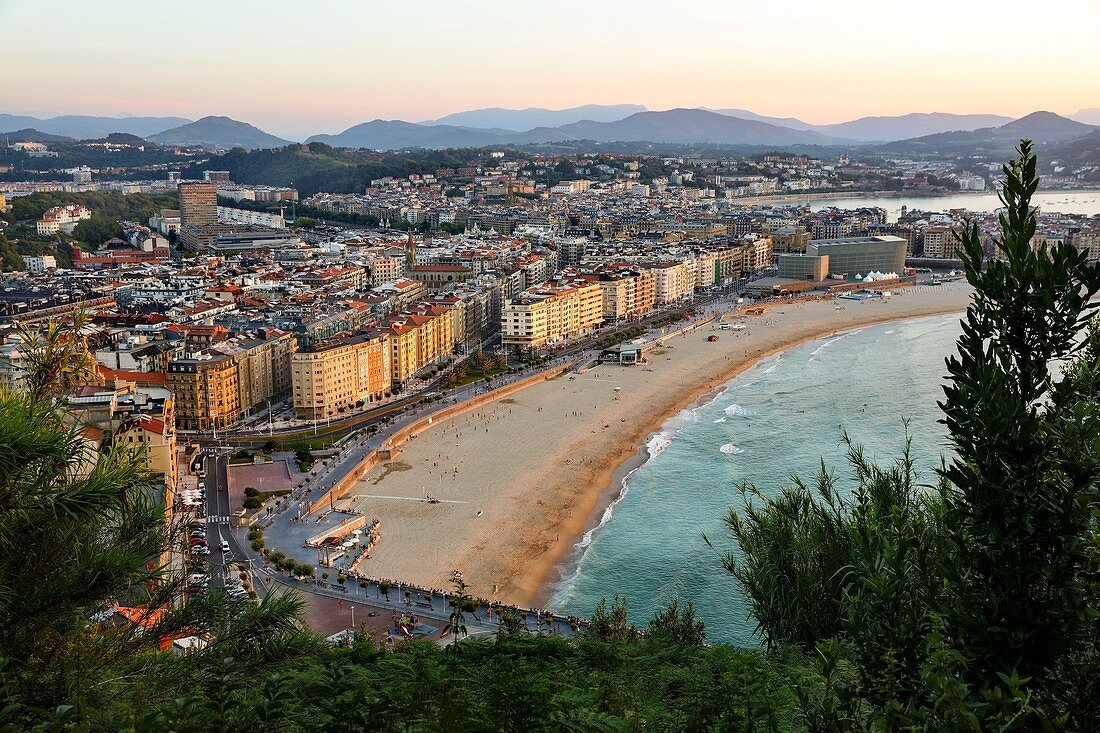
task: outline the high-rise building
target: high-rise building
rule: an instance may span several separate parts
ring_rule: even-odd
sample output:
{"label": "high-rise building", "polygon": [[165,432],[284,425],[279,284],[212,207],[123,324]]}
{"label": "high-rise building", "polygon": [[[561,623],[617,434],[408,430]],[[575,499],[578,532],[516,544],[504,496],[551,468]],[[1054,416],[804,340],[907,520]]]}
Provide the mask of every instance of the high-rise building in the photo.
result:
{"label": "high-rise building", "polygon": [[208,244],[213,235],[213,230],[218,223],[217,208],[217,184],[212,182],[187,182],[178,185],[181,217],[180,228],[180,243],[189,249],[197,250]]}

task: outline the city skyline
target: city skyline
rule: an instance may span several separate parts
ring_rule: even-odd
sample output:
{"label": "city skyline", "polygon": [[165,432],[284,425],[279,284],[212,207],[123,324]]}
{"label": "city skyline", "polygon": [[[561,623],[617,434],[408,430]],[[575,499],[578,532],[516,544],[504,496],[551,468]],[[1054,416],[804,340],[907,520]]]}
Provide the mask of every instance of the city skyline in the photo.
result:
{"label": "city skyline", "polygon": [[[509,5],[483,0],[466,5],[459,16],[433,1],[382,7],[336,3],[312,10],[308,19],[287,9],[247,2],[226,9],[204,1],[173,8],[172,34],[148,31],[144,6],[129,2],[91,3],[69,8],[53,1],[31,5],[0,2],[0,21],[15,29],[49,16],[53,41],[47,56],[26,33],[13,39],[8,49],[16,56],[33,56],[37,62],[0,83],[7,112],[43,116],[70,114],[121,115],[229,116],[289,138],[336,132],[369,119],[401,119],[416,122],[483,107],[558,109],[586,104],[641,104],[654,111],[678,107],[743,108],[761,114],[826,124],[867,116],[923,112],[984,113],[1018,117],[1040,108],[1066,115],[1100,105],[1100,80],[1087,72],[1100,66],[1100,51],[1088,37],[1100,22],[1100,8],[1083,0],[1049,2],[1042,16],[1029,16],[1027,3],[930,4],[922,16],[852,0],[827,9],[798,0],[761,7],[733,7],[705,2],[671,14],[655,3],[556,3],[553,8]],[[1007,78],[999,70],[1004,48],[1029,48],[1028,64]],[[125,51],[102,41],[120,35],[131,40]],[[141,63],[110,61],[111,54],[138,54]]]}

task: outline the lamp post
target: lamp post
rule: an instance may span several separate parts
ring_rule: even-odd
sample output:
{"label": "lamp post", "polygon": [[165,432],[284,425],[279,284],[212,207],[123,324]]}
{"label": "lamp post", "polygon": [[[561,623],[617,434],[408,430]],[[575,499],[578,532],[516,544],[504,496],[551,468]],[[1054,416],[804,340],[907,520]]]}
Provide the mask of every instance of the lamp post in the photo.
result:
{"label": "lamp post", "polygon": [[350,605],[351,619],[351,628],[353,629],[355,628],[354,617],[354,605]]}

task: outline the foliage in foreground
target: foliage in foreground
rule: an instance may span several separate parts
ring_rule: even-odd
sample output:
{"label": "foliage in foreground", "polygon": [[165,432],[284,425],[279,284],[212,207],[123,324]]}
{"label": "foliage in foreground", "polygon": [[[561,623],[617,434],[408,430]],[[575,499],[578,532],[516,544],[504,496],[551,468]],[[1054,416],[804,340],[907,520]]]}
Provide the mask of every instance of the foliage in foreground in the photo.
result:
{"label": "foliage in foreground", "polygon": [[819,660],[825,696],[801,701],[811,727],[824,730],[1096,730],[1100,725],[1095,703],[1100,697],[1100,544],[1096,541],[1100,511],[1100,327],[1080,338],[1096,305],[1089,301],[1100,291],[1100,267],[1071,245],[1032,248],[1036,219],[1029,202],[1038,184],[1030,143],[1022,141],[1019,159],[1006,168],[998,246],[1005,260],[985,261],[976,225],[960,234],[965,272],[976,293],[963,321],[958,354],[947,359],[948,381],[941,407],[954,455],[939,468],[936,486],[920,486],[908,452],[886,468],[866,461],[857,446],[848,445],[854,490],[841,490],[823,467],[812,486],[797,481],[773,500],[751,500],[741,513],[732,510],[727,523],[742,553],[726,558],[726,566],[747,592],[758,626],[771,647],[790,645]]}

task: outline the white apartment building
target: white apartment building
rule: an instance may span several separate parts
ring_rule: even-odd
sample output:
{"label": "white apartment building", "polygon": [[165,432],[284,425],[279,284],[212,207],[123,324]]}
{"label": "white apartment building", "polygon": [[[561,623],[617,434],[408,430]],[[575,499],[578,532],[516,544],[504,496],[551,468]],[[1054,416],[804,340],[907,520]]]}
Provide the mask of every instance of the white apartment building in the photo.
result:
{"label": "white apartment building", "polygon": [[36,221],[36,230],[39,235],[51,235],[62,231],[67,234],[71,234],[77,223],[91,218],[91,211],[83,205],[76,204],[53,207],[44,212],[42,218]]}
{"label": "white apartment building", "polygon": [[219,219],[244,224],[262,226],[275,229],[282,229],[286,228],[285,218],[281,214],[218,206],[217,213]]}
{"label": "white apartment building", "polygon": [[650,267],[655,276],[655,296],[657,305],[666,305],[682,301],[693,295],[696,279],[696,269],[693,263],[677,262],[659,262]]}
{"label": "white apartment building", "polygon": [[55,269],[57,266],[55,257],[50,255],[44,255],[42,256],[24,256],[25,267],[28,274],[35,275],[42,274],[50,269]]}

